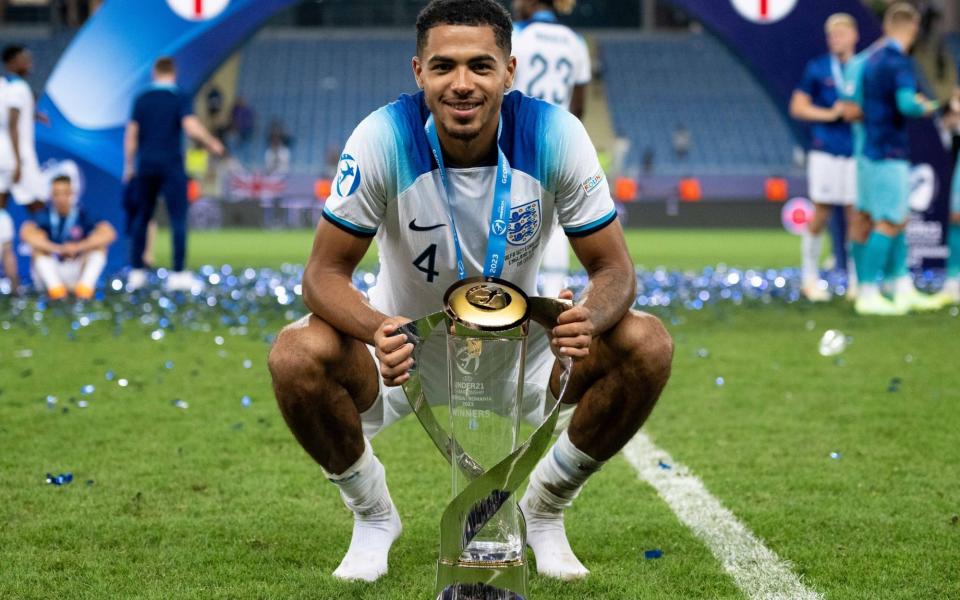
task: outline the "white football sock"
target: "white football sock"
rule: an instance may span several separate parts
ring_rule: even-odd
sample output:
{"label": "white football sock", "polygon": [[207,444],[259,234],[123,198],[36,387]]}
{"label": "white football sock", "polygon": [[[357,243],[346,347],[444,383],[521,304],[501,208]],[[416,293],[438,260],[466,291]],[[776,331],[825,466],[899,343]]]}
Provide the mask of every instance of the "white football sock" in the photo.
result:
{"label": "white football sock", "polygon": [[858,285],[858,280],[855,262],[851,256],[847,262],[847,285],[848,289],[856,289]]}
{"label": "white football sock", "polygon": [[101,250],[97,250],[85,253],[83,269],[79,283],[85,285],[91,289],[95,288],[97,281],[105,266],[107,258],[105,252]]}
{"label": "white football sock", "polygon": [[50,255],[37,255],[34,259],[34,267],[45,289],[50,290],[58,287],[62,287],[64,284],[60,276],[58,261]]}
{"label": "white football sock", "polygon": [[942,291],[945,293],[955,297],[960,296],[960,277],[956,277],[952,278],[948,278],[944,283]]}
{"label": "white football sock", "polygon": [[587,576],[589,572],[575,555],[566,536],[563,518],[563,510],[568,507],[579,493],[587,479],[604,465],[573,446],[565,430],[556,443],[539,463],[531,475],[529,484],[520,504],[526,521],[527,533],[527,542],[535,554],[538,573],[545,576],[568,580],[580,579]]}
{"label": "white football sock", "polygon": [[878,285],[874,283],[865,283],[860,286],[859,294],[859,298],[865,301],[871,299],[876,296],[880,296],[880,290]]}
{"label": "white football sock", "polygon": [[400,535],[402,528],[399,516],[390,496],[386,484],[384,467],[374,455],[369,442],[365,439],[365,449],[359,460],[340,475],[327,474],[330,481],[340,488],[341,497],[354,514],[354,525],[350,547],[332,576],[340,579],[374,581],[388,572],[388,553],[393,542]]}
{"label": "white football sock", "polygon": [[819,260],[821,255],[823,242],[823,233],[817,234],[813,234],[808,231],[802,234],[802,276],[804,284],[814,283],[820,280],[819,267]]}
{"label": "white football sock", "polygon": [[901,295],[913,294],[917,291],[911,276],[905,275],[896,279],[895,284],[895,295]]}

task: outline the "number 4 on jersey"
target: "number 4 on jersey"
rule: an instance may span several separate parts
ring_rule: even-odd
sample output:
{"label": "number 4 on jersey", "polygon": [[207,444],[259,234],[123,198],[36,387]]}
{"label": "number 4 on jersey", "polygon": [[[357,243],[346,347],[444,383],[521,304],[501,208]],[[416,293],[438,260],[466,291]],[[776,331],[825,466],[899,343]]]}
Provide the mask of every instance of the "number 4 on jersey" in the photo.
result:
{"label": "number 4 on jersey", "polygon": [[426,274],[427,282],[432,283],[439,273],[435,268],[436,258],[437,244],[432,244],[412,262],[416,269]]}

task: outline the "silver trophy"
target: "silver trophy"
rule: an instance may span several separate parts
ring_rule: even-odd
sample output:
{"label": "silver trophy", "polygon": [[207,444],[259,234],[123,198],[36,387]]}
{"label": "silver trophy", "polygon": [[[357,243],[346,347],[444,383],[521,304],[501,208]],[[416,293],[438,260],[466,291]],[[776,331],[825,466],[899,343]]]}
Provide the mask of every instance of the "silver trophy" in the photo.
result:
{"label": "silver trophy", "polygon": [[[520,288],[502,279],[489,278],[469,278],[452,285],[444,295],[444,310],[403,326],[402,330],[414,344],[417,365],[430,356],[428,338],[436,350],[439,336],[445,337],[447,386],[444,390],[437,381],[423,381],[420,370],[415,370],[403,388],[418,419],[452,468],[453,498],[442,516],[440,553],[435,594],[438,600],[523,600],[527,594],[528,568],[524,552],[526,538],[524,522],[514,495],[546,450],[557,422],[559,401],[545,409],[542,422],[525,442],[519,443],[521,402],[524,394],[524,370],[530,320],[551,329],[569,303],[547,298],[529,298]],[[441,426],[432,409],[443,392],[449,403],[449,432]],[[569,372],[569,361],[562,361],[561,387],[564,391]]]}

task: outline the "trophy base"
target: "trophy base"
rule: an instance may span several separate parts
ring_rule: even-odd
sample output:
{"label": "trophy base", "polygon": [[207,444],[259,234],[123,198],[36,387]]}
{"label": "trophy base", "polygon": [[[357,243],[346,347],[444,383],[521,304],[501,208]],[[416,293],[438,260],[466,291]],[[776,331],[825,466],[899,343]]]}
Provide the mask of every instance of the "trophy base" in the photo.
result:
{"label": "trophy base", "polygon": [[437,583],[437,600],[524,600],[527,590],[528,569],[525,561],[514,561],[507,563],[468,564],[460,563],[453,564],[442,560],[438,562]]}

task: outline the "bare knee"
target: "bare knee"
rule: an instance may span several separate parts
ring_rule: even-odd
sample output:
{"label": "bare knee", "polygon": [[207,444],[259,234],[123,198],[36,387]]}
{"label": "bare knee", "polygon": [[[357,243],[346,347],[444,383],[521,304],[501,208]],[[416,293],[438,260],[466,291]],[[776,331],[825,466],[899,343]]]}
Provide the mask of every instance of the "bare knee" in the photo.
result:
{"label": "bare knee", "polygon": [[872,228],[872,222],[869,216],[865,213],[856,210],[851,216],[848,230],[848,234],[851,240],[861,244],[866,243]]}
{"label": "bare knee", "polygon": [[341,354],[340,347],[339,334],[329,326],[310,316],[306,316],[285,327],[279,334],[268,356],[268,367],[276,388],[294,387],[320,387],[326,377],[327,368]]}
{"label": "bare knee", "polygon": [[290,324],[281,331],[268,356],[268,364],[277,398],[281,405],[306,399],[333,398],[344,392],[360,410],[367,407],[374,401],[379,390],[379,384],[374,362],[363,343],[341,333],[314,315],[310,315]]}
{"label": "bare knee", "polygon": [[670,374],[674,349],[672,338],[660,320],[652,315],[631,310],[617,327],[610,339],[610,346],[615,356],[620,356],[621,365],[647,381],[661,381],[664,385]]}

